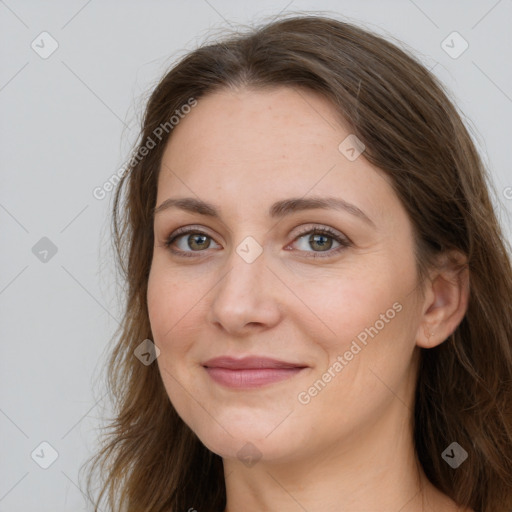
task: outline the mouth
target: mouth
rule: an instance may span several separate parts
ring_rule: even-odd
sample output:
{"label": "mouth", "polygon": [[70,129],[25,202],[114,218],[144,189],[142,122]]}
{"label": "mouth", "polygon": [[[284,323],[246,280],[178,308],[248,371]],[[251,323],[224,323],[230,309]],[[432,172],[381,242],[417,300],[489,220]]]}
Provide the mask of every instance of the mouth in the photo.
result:
{"label": "mouth", "polygon": [[222,357],[211,359],[202,364],[212,380],[217,383],[230,388],[254,388],[279,382],[293,377],[307,368],[305,364],[276,360],[271,358],[250,356],[240,359],[229,357]]}

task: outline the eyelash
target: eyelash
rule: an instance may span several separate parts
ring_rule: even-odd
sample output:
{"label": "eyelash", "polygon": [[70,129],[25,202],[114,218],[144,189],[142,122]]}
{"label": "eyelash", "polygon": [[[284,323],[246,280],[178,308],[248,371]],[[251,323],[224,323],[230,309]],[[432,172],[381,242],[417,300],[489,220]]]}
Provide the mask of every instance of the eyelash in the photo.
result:
{"label": "eyelash", "polygon": [[[306,253],[306,257],[315,258],[325,258],[334,256],[348,247],[353,245],[351,241],[346,237],[343,237],[328,227],[316,227],[312,228],[308,227],[301,231],[294,239],[292,243],[308,234],[314,235],[318,234],[328,236],[326,237],[331,238],[341,245],[337,248],[326,251],[300,251]],[[164,245],[168,250],[177,255],[187,257],[198,257],[193,254],[205,251],[186,251],[176,250],[171,247],[176,240],[182,236],[193,234],[202,235],[212,239],[212,237],[199,229],[192,227],[183,227],[175,231],[165,240]],[[321,254],[325,252],[325,255]]]}

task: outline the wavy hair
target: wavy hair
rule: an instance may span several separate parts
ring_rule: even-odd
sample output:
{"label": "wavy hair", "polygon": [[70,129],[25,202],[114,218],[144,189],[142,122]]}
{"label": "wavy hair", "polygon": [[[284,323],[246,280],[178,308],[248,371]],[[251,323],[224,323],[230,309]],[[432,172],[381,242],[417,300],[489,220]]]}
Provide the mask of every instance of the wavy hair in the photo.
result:
{"label": "wavy hair", "polygon": [[[172,129],[157,139],[154,132],[193,98],[197,100],[220,89],[247,87],[260,89],[282,86],[317,92],[330,101],[340,118],[366,146],[364,157],[387,174],[413,225],[420,282],[440,254],[456,249],[467,258],[470,280],[470,295],[467,313],[453,334],[436,348],[421,350],[413,416],[415,449],[428,480],[458,504],[482,512],[512,510],[512,273],[509,246],[501,230],[491,199],[493,183],[457,110],[441,82],[405,49],[356,25],[322,15],[294,14],[202,45],[181,58],[163,77],[149,97],[134,154],[116,189],[113,202],[112,223],[116,260],[126,285],[124,314],[108,364],[108,387],[114,402],[114,417],[106,428],[101,450],[87,462],[92,464],[86,485],[90,497],[94,474],[102,480],[97,498],[91,498],[97,512],[104,501],[112,511],[143,512],[175,512],[193,509],[222,512],[226,504],[222,458],[208,450],[177,414],[166,392],[156,364],[144,365],[132,354],[143,339],[152,339],[147,307],[147,286],[153,251],[153,212],[162,155]],[[442,458],[441,453],[455,439],[468,453],[468,460],[454,471]],[[151,138],[155,144],[148,152],[142,150]]]}

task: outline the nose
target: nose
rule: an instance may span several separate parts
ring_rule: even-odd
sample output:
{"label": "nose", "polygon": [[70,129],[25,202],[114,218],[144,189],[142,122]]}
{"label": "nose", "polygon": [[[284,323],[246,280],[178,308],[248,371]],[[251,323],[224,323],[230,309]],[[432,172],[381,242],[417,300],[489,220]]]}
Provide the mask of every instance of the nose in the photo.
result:
{"label": "nose", "polygon": [[207,316],[209,322],[215,325],[231,335],[243,336],[245,334],[254,333],[255,329],[265,330],[274,326],[280,321],[282,312],[279,299],[282,286],[267,266],[265,250],[254,262],[248,263],[234,251],[227,261],[223,276],[212,291],[213,297]]}

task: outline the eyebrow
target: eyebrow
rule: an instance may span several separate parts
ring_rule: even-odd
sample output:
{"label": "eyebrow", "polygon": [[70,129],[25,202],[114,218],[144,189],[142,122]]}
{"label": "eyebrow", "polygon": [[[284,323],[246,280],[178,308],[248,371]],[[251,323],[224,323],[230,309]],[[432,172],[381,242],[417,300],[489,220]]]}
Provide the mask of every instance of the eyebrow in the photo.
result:
{"label": "eyebrow", "polygon": [[[376,227],[374,222],[358,207],[340,198],[332,197],[311,197],[307,198],[291,198],[275,202],[269,209],[268,214],[271,218],[282,218],[296,212],[313,209],[331,209],[343,211],[361,219],[371,226]],[[217,219],[220,219],[220,211],[215,205],[193,197],[186,197],[184,198],[169,198],[164,201],[157,207],[153,209],[153,216],[172,207],[195,213]]]}

